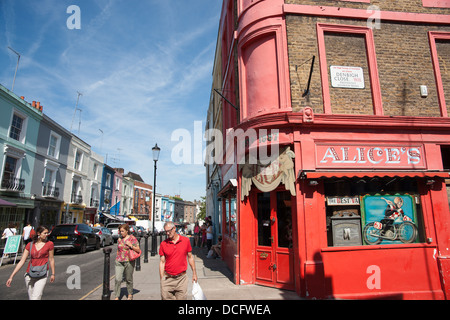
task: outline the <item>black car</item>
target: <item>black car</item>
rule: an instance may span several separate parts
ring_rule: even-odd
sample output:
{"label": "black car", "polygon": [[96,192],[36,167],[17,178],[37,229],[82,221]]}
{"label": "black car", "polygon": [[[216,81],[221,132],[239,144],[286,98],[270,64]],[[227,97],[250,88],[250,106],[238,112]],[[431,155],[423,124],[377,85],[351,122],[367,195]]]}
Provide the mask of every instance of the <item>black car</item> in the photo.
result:
{"label": "black car", "polygon": [[74,249],[81,253],[85,253],[88,248],[92,248],[96,250],[100,248],[100,238],[91,227],[85,224],[65,224],[61,225],[58,225],[53,228],[49,236],[49,240],[53,242],[55,250],[67,250]]}

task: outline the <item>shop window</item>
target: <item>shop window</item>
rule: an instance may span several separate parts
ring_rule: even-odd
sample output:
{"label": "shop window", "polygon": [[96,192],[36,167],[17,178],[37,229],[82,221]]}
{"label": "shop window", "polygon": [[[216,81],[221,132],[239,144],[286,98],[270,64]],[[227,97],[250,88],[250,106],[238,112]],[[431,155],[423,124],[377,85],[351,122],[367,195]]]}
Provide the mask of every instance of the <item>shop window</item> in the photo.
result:
{"label": "shop window", "polygon": [[418,243],[425,242],[424,230],[420,197],[416,180],[411,178],[388,177],[382,178],[351,178],[329,179],[325,181],[327,238],[329,247],[350,246]]}
{"label": "shop window", "polygon": [[224,231],[226,235],[235,240],[237,239],[236,212],[236,198],[230,198],[224,198],[222,201],[225,207],[224,210],[225,216],[225,220]]}
{"label": "shop window", "polygon": [[[447,171],[450,171],[450,146],[441,146],[441,154],[443,166],[443,169]],[[450,208],[450,179],[445,179],[446,188],[447,192],[449,206]]]}
{"label": "shop window", "polygon": [[450,146],[441,146],[441,154],[443,165],[443,169],[447,171],[450,171]]}

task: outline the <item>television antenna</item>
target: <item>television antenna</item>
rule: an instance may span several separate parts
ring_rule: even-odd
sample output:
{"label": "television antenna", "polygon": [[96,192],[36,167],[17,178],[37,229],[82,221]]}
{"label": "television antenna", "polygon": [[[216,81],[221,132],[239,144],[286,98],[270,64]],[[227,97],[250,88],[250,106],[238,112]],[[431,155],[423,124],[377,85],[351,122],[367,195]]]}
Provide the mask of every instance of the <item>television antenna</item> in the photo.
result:
{"label": "television antenna", "polygon": [[73,124],[74,120],[77,110],[80,110],[79,126],[78,135],[79,135],[80,128],[81,124],[81,109],[78,108],[79,99],[83,94],[78,91],[77,92],[78,95],[76,104],[72,120],[70,131],[72,132]]}

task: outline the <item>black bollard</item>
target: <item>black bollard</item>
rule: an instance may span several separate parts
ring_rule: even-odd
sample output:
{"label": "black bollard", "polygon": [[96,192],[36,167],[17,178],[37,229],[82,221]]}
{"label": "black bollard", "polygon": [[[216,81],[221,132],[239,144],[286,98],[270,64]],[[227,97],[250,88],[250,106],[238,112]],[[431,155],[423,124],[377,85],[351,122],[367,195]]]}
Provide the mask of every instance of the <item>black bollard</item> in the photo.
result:
{"label": "black bollard", "polygon": [[156,256],[157,245],[156,241],[157,243],[157,236],[155,232],[153,232],[152,235],[152,241],[151,248],[152,248],[151,252],[151,256]]}
{"label": "black bollard", "polygon": [[104,270],[103,285],[103,289],[102,300],[110,300],[110,254],[112,250],[112,248],[104,248],[103,251],[105,255],[104,260]]}
{"label": "black bollard", "polygon": [[145,241],[144,248],[144,263],[148,263],[148,240],[149,236],[147,232],[144,236]]}
{"label": "black bollard", "polygon": [[[136,259],[136,263],[135,270],[137,271],[141,271],[141,269],[140,256]],[[139,237],[137,238],[139,246],[140,248],[140,243],[141,237]]]}

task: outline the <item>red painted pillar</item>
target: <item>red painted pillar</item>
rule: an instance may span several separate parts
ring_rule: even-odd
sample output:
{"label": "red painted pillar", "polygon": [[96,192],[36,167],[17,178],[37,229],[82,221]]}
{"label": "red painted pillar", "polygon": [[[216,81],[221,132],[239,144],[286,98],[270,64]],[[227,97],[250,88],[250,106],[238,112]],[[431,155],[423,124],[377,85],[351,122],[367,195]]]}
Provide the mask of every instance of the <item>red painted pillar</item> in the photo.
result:
{"label": "red painted pillar", "polygon": [[435,179],[437,180],[430,190],[436,234],[436,239],[432,241],[436,241],[438,250],[436,260],[438,264],[440,275],[442,288],[444,292],[446,299],[450,300],[450,215],[447,191],[445,183],[443,179]]}

